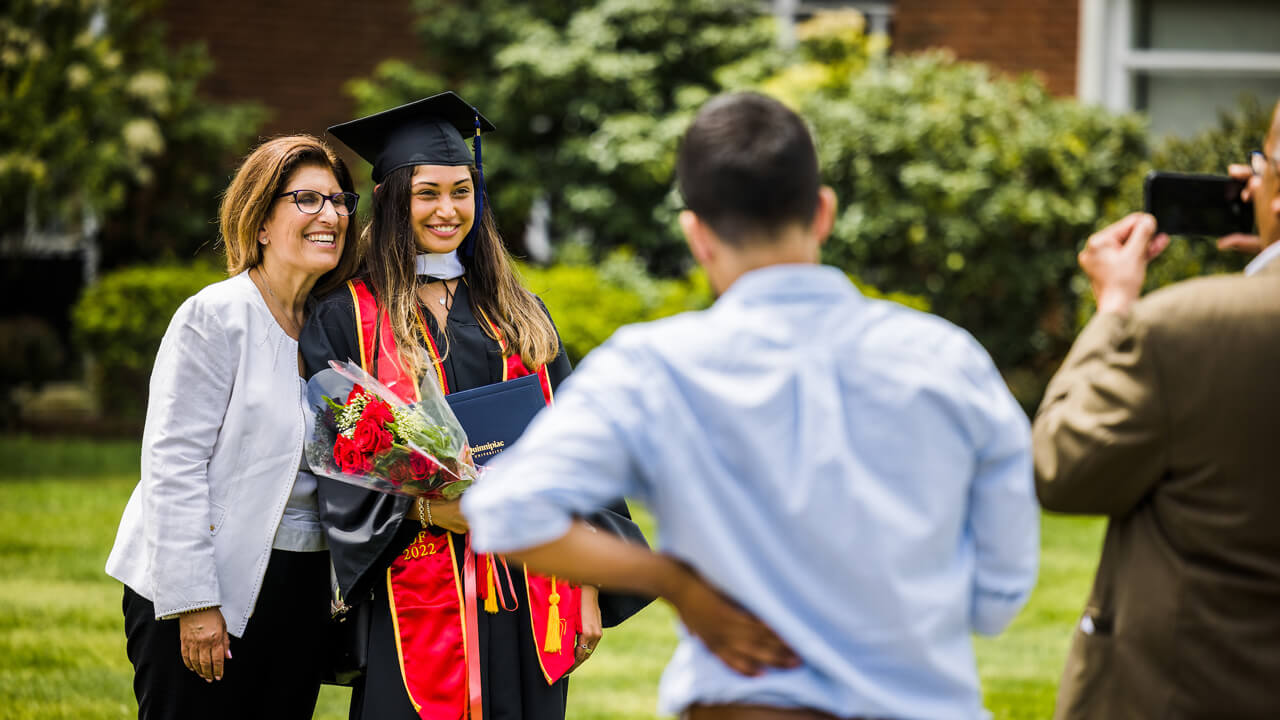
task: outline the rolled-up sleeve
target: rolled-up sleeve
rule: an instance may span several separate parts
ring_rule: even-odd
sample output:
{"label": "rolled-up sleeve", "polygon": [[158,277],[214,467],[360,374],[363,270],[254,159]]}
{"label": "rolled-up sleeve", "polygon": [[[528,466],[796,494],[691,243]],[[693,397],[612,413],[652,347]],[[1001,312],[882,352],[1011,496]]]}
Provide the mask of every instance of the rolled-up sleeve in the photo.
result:
{"label": "rolled-up sleeve", "polygon": [[1038,573],[1040,511],[1034,495],[1029,421],[988,359],[980,386],[985,428],[974,436],[981,439],[970,497],[968,525],[974,542],[975,564],[970,623],[975,632],[990,635],[1000,633],[1013,619],[1029,598]]}
{"label": "rolled-up sleeve", "polygon": [[217,316],[192,298],[177,310],[163,338],[152,373],[143,448],[143,508],[152,577],[156,615],[162,617],[191,609],[221,604],[214,554],[207,469],[227,408],[234,379],[234,367],[225,331]]}
{"label": "rolled-up sleeve", "polygon": [[495,459],[477,484],[464,495],[462,506],[471,528],[473,545],[481,552],[512,552],[551,542],[566,534],[574,516],[585,515],[623,497],[643,497],[643,479],[636,458],[634,442],[644,425],[645,405],[639,395],[637,359],[611,342],[593,352],[565,382],[553,405],[539,414],[519,441]]}

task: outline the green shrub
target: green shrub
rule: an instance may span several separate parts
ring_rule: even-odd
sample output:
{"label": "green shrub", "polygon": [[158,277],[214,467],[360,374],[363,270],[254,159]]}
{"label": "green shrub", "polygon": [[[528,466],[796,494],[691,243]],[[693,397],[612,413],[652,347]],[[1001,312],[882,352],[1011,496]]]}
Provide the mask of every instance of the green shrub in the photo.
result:
{"label": "green shrub", "polygon": [[862,281],[858,277],[845,273],[863,295],[870,298],[888,300],[924,312],[931,312],[931,306],[929,300],[922,296],[895,291],[885,292]]}
{"label": "green shrub", "polygon": [[569,357],[576,364],[592,349],[603,342],[623,325],[651,320],[680,312],[705,308],[711,304],[711,293],[700,271],[678,281],[650,277],[640,262],[625,248],[611,254],[601,264],[565,263],[543,268],[523,266],[519,269],[527,286],[542,298],[555,321]]}
{"label": "green shrub", "polygon": [[182,302],[205,286],[225,278],[224,273],[203,263],[184,266],[137,266],[110,272],[85,291],[73,309],[73,336],[78,345],[96,360],[95,376],[92,380],[105,413],[123,418],[136,419],[144,414],[150,370],[163,335],[173,314]]}
{"label": "green shrub", "polygon": [[946,53],[889,57],[834,87],[828,81],[804,94],[798,102],[801,112],[813,122],[825,181],[834,187],[842,204],[832,237],[824,249],[824,259],[869,282],[925,298],[934,311],[970,331],[989,350],[1025,407],[1034,407],[1049,376],[1074,340],[1078,285],[1074,283],[1076,250],[1100,220],[1124,201],[1123,194],[1147,153],[1145,125],[1139,116],[1117,116],[1050,95],[1037,79],[994,77],[984,66],[958,62]]}
{"label": "green shrub", "polygon": [[[591,350],[606,340],[622,325],[653,320],[683,312],[705,309],[712,304],[713,294],[704,272],[698,269],[679,279],[655,278],[647,273],[641,261],[626,248],[613,251],[598,265],[588,264],[586,257],[546,268],[522,266],[521,273],[528,287],[542,298],[554,318],[570,359],[576,364]],[[930,310],[926,298],[899,293],[885,293],[850,276],[850,280],[868,297],[888,299],[923,311]]]}
{"label": "green shrub", "polygon": [[527,285],[543,299],[556,323],[559,333],[571,360],[576,364],[586,353],[609,337],[618,326],[643,320],[647,309],[641,297],[633,291],[601,284],[598,273],[594,268],[584,265],[575,266],[561,265],[539,270],[524,270]]}

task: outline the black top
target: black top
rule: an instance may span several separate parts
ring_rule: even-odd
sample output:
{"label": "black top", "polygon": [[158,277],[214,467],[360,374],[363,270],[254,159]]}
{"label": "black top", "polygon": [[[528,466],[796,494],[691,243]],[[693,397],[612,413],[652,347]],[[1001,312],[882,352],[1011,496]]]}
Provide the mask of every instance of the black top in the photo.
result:
{"label": "black top", "polygon": [[492,132],[497,128],[454,92],[445,92],[369,116],[330,127],[327,131],[373,165],[372,180],[378,184],[392,171],[401,167],[424,164],[454,166],[473,165],[474,159],[463,138],[476,136],[477,131]]}

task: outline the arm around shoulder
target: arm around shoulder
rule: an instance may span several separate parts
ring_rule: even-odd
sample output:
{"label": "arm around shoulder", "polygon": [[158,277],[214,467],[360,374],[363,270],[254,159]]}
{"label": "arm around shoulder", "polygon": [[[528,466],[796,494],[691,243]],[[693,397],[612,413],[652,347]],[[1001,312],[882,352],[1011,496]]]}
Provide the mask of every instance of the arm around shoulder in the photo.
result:
{"label": "arm around shoulder", "polygon": [[304,375],[309,378],[321,370],[327,368],[330,360],[360,362],[361,357],[354,311],[354,302],[346,286],[342,286],[319,300],[310,311],[299,338],[299,350],[303,359]]}

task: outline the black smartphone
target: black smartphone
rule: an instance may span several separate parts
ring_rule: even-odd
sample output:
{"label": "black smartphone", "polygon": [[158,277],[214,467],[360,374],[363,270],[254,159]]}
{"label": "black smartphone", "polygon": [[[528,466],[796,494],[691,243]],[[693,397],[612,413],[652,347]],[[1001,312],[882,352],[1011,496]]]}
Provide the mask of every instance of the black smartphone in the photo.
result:
{"label": "black smartphone", "polygon": [[1219,237],[1235,233],[1253,233],[1254,219],[1252,204],[1241,199],[1244,181],[1222,176],[1151,171],[1146,177],[1144,183],[1144,198],[1145,210],[1156,218],[1158,231],[1169,234],[1196,235]]}

